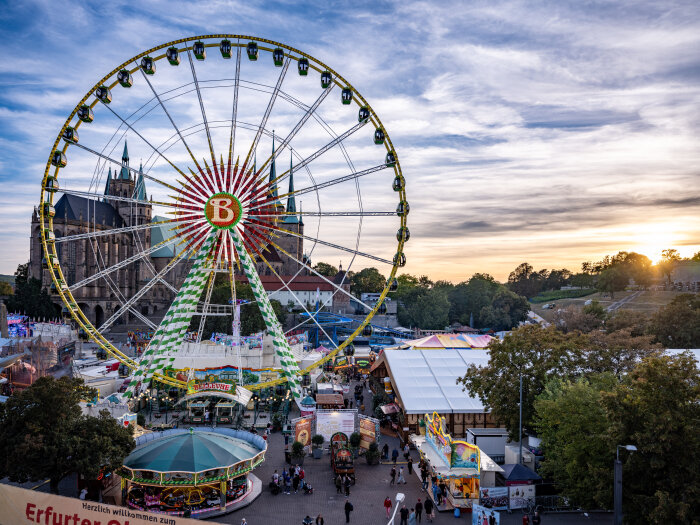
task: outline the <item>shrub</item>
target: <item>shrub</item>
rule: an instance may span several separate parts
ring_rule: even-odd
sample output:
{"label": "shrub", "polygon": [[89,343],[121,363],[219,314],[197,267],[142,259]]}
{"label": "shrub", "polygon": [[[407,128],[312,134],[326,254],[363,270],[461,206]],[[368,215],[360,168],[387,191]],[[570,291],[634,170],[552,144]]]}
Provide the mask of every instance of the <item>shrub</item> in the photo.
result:
{"label": "shrub", "polygon": [[356,432],[353,432],[350,436],[349,440],[350,444],[353,448],[358,448],[361,441],[361,437],[360,433]]}
{"label": "shrub", "polygon": [[294,458],[300,458],[305,456],[304,447],[304,446],[301,442],[297,441],[296,441],[292,444],[291,451],[291,456]]}
{"label": "shrub", "polygon": [[319,434],[317,434],[312,437],[312,443],[317,447],[318,447],[322,446],[325,440],[323,435]]}

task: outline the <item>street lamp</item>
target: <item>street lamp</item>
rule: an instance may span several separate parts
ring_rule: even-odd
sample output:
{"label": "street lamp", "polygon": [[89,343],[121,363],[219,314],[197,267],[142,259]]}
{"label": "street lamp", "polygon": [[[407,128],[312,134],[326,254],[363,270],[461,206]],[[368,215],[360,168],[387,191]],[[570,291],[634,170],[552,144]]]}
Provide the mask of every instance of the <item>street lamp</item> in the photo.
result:
{"label": "street lamp", "polygon": [[616,450],[616,457],[614,465],[614,525],[622,525],[622,520],[623,516],[622,509],[622,464],[619,457],[620,448],[623,448],[631,452],[637,451],[637,447],[633,445],[617,445]]}
{"label": "street lamp", "polygon": [[405,495],[402,493],[397,493],[396,496],[396,504],[391,518],[387,525],[393,525],[394,523],[394,519],[399,506],[399,504],[405,500]]}

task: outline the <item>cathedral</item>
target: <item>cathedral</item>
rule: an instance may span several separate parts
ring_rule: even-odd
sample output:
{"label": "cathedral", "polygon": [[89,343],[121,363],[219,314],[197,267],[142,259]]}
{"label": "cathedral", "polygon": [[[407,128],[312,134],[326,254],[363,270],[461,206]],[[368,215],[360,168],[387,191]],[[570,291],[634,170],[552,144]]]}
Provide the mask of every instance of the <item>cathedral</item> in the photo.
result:
{"label": "cathedral", "polygon": [[[129,152],[125,141],[121,167],[113,172],[110,166],[103,195],[131,198],[139,202],[125,202],[105,198],[95,199],[63,194],[54,205],[55,213],[53,222],[57,251],[62,270],[69,286],[85,281],[83,285],[73,291],[73,296],[90,321],[98,327],[167,265],[176,254],[174,246],[156,246],[172,235],[169,224],[158,224],[138,230],[60,242],[61,237],[99,231],[105,231],[163,221],[168,218],[152,215],[152,207],[147,197],[142,165],[134,178],[129,167]],[[177,263],[163,278],[169,284],[157,283],[127,312],[114,324],[138,322],[138,314],[152,318],[155,325],[166,311],[187,274],[193,261],[184,260]],[[302,266],[270,244],[262,253],[269,265],[259,260],[256,266],[261,275],[272,275],[270,266],[281,276],[294,276]],[[35,207],[32,217],[31,231],[29,275],[40,279],[47,288],[52,284],[49,274],[42,269],[42,252],[39,215]],[[278,210],[286,213],[278,223],[280,228],[302,235],[304,227],[301,215],[297,216],[296,203],[293,195],[289,195],[285,205],[278,203]],[[299,261],[305,261],[303,251],[303,239],[290,234],[279,234],[274,243]],[[270,167],[269,181],[277,178],[274,160]],[[131,258],[134,260],[120,268],[108,271],[112,267]],[[290,168],[289,193],[294,191],[293,173]],[[277,186],[272,184],[272,195],[277,197]],[[102,276],[93,280],[89,279],[100,271]],[[303,269],[298,275],[309,275]]]}

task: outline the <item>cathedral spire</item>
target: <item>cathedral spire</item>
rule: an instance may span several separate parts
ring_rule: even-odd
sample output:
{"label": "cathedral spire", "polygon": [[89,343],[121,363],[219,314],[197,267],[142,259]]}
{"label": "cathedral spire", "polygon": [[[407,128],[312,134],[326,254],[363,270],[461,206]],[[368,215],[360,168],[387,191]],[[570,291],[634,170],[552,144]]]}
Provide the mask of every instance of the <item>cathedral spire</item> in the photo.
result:
{"label": "cathedral spire", "polygon": [[122,167],[120,173],[119,179],[124,180],[130,180],[129,163],[129,157],[126,140],[125,139],[124,149],[122,157]]}
{"label": "cathedral spire", "polygon": [[270,192],[273,198],[277,198],[278,194],[277,189],[277,185],[275,181],[276,177],[275,149],[275,139],[274,132],[273,130],[272,153],[272,161],[271,163],[269,180],[270,186]]}
{"label": "cathedral spire", "polygon": [[[110,195],[110,188],[112,173],[111,167],[110,165],[105,185],[104,195]],[[107,202],[107,199],[103,199],[104,202]]]}
{"label": "cathedral spire", "polygon": [[289,186],[286,209],[285,223],[292,224],[299,223],[299,219],[296,215],[296,206],[294,194],[293,169],[292,166],[292,156],[290,151]]}
{"label": "cathedral spire", "polygon": [[142,163],[140,163],[139,171],[134,191],[134,197],[138,200],[144,202],[147,200],[144,177],[143,172]]}

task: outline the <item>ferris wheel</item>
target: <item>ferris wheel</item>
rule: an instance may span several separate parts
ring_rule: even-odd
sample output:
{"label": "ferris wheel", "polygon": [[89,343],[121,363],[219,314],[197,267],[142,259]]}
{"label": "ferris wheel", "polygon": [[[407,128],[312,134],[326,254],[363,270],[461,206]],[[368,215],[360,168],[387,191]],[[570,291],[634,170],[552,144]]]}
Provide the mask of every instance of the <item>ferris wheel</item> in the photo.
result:
{"label": "ferris wheel", "polygon": [[[186,383],[167,374],[173,349],[179,347],[193,319],[199,319],[200,338],[205,319],[215,310],[212,293],[217,278],[229,281],[230,304],[236,305],[236,281],[248,282],[282,366],[280,379],[258,383],[251,390],[288,382],[297,402],[301,397],[300,376],[331,359],[368,328],[372,316],[384,310],[384,298],[397,287],[396,271],[407,263],[402,249],[410,234],[406,224],[409,208],[400,163],[386,129],[366,99],[339,73],[310,55],[281,43],[250,36],[220,34],[179,39],[147,50],[122,63],[96,83],[73,109],[53,144],[42,182],[39,216],[44,265],[53,280],[52,291],[59,296],[71,316],[93,341],[134,371],[127,398],[154,380],[185,389]],[[271,303],[276,294],[288,298],[287,309],[305,313],[304,320],[286,331],[291,334],[312,325],[332,340],[314,314],[341,298],[363,312],[364,319],[350,336],[312,366],[300,371]],[[141,358],[128,357],[107,340],[106,331],[127,319],[140,320],[155,332]],[[388,276],[377,301],[369,304],[350,293],[348,273],[371,266]],[[86,311],[85,303],[97,284],[110,301],[103,318]],[[314,303],[300,291],[299,283],[312,278],[330,290]],[[334,277],[320,273],[311,261],[344,262],[345,270]],[[149,304],[164,304],[158,325],[149,318]],[[142,158],[138,168],[129,161],[135,154]]]}

